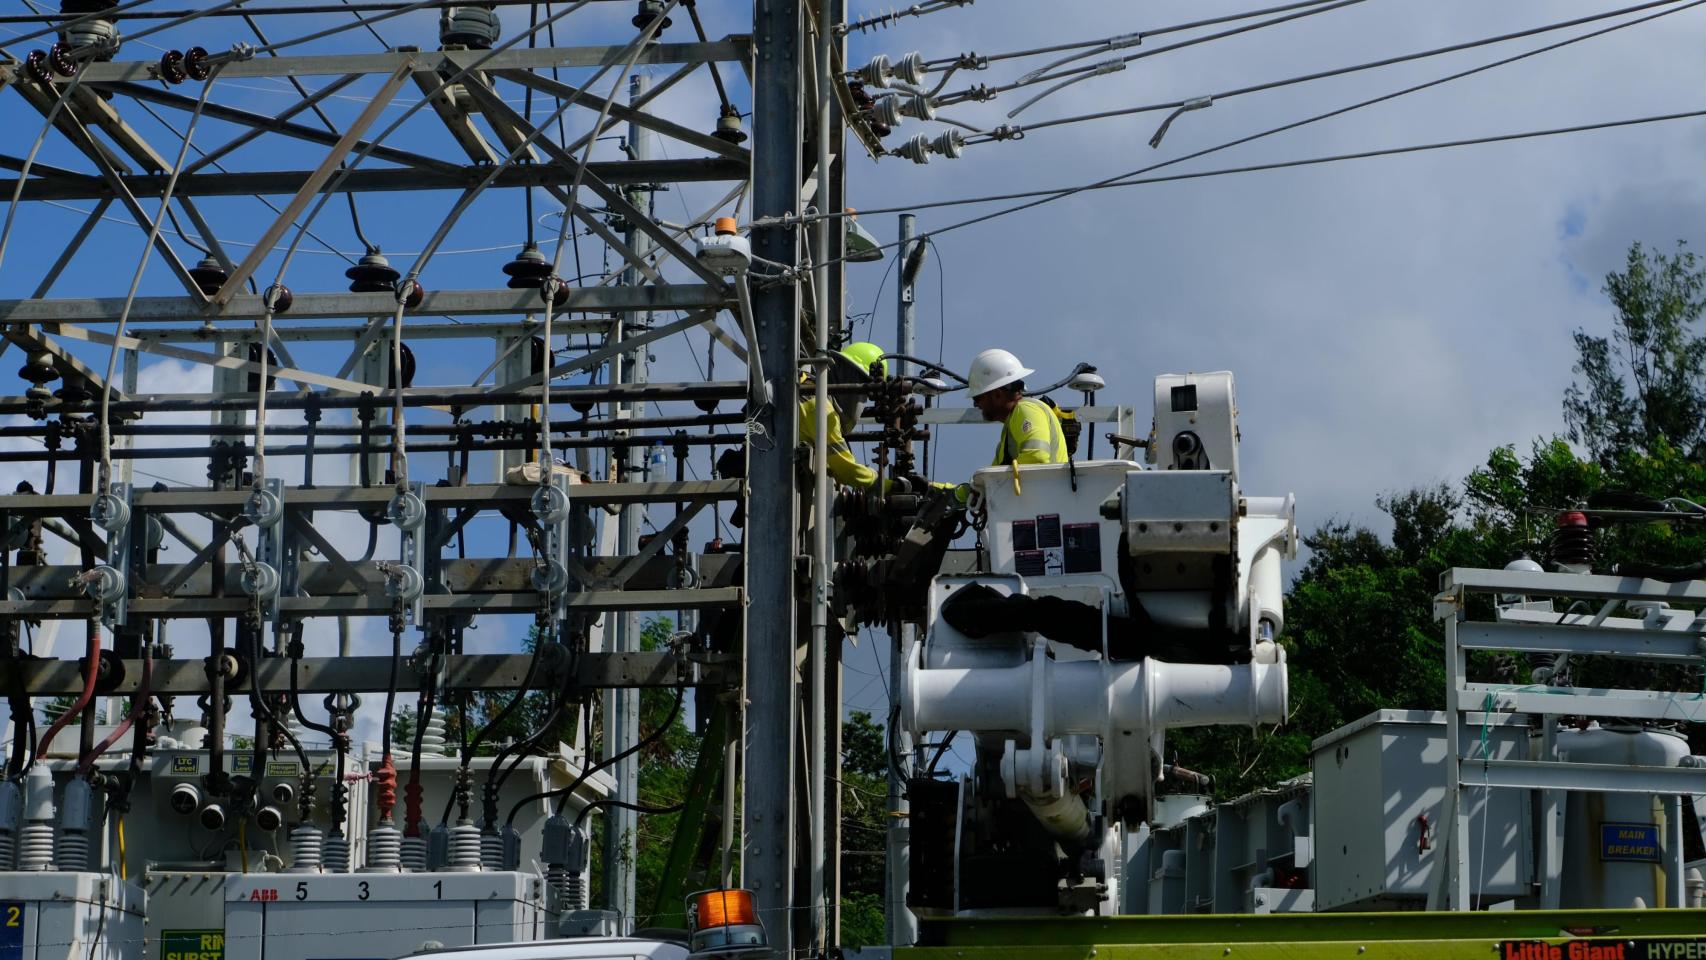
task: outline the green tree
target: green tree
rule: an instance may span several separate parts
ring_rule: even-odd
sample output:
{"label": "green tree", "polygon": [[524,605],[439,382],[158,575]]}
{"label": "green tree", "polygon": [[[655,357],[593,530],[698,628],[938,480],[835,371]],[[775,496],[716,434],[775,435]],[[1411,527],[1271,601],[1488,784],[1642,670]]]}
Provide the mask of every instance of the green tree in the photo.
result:
{"label": "green tree", "polygon": [[883,893],[886,853],[888,751],[885,728],[866,711],[852,711],[842,724],[841,820],[842,834],[841,883],[841,916],[842,942],[847,946],[871,946],[885,944]]}
{"label": "green tree", "polygon": [[1628,252],[1625,271],[1608,273],[1604,290],[1617,313],[1610,337],[1593,336],[1581,330],[1575,332],[1577,382],[1566,391],[1563,410],[1570,440],[1582,444],[1597,462],[1607,463],[1626,450],[1647,450],[1659,438],[1693,455],[1706,437],[1706,338],[1694,334],[1695,325],[1706,305],[1706,268],[1680,241],[1674,255],[1648,251],[1636,242]]}

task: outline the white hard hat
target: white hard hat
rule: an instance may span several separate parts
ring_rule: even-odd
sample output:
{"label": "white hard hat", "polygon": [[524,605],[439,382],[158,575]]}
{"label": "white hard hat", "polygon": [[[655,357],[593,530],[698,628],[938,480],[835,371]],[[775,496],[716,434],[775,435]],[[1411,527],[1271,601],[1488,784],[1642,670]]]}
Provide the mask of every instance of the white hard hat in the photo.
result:
{"label": "white hard hat", "polygon": [[1024,367],[1013,353],[1002,349],[995,348],[982,351],[972,361],[968,375],[968,390],[971,397],[975,398],[997,388],[1003,387],[1022,380],[1035,371]]}

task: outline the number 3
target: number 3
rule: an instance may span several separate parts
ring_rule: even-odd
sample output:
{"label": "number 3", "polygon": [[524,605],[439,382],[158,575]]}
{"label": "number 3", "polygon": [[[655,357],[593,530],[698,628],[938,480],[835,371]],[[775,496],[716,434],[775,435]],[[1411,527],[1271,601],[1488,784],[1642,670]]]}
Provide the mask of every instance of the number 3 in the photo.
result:
{"label": "number 3", "polygon": [[359,883],[359,889],[360,891],[358,899],[362,901],[368,900],[370,895],[369,884],[366,880]]}

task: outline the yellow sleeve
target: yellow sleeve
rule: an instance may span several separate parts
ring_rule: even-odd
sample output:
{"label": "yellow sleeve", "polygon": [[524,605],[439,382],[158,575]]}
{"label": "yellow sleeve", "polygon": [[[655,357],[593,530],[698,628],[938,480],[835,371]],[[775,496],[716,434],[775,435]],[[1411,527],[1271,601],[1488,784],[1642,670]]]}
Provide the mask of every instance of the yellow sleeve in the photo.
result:
{"label": "yellow sleeve", "polygon": [[[843,485],[858,488],[867,488],[875,483],[877,476],[875,472],[855,458],[842,432],[837,413],[832,408],[827,415],[828,431],[826,442],[828,471],[834,480]],[[800,435],[802,442],[815,444],[816,435],[815,398],[803,401],[800,405]]]}

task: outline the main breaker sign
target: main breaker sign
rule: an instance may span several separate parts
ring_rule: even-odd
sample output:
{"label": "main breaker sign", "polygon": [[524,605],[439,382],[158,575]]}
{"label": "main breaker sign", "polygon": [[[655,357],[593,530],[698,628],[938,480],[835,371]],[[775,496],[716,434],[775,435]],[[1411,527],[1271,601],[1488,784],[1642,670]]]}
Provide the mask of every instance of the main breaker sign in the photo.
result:
{"label": "main breaker sign", "polygon": [[161,933],[161,960],[224,960],[224,932],[220,930],[166,930]]}
{"label": "main breaker sign", "polygon": [[1652,823],[1606,822],[1601,824],[1600,860],[1607,861],[1660,862],[1658,826]]}

